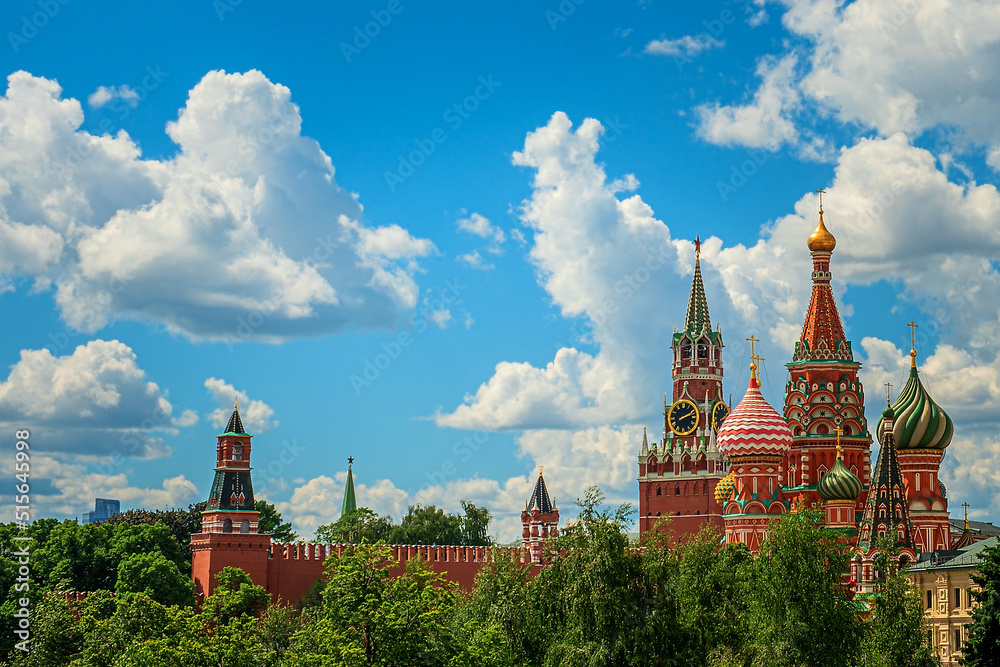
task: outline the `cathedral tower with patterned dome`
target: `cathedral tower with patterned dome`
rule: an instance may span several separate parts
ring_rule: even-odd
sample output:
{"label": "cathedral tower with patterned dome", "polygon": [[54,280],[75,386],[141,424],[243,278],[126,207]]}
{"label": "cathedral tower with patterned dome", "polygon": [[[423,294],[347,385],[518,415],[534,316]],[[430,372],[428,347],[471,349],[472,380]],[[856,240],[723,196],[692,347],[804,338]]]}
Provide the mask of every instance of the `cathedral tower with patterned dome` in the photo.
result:
{"label": "cathedral tower with patterned dome", "polygon": [[[911,362],[908,380],[892,406],[895,418],[891,426],[900,469],[905,483],[906,499],[911,519],[914,525],[916,546],[923,552],[952,548],[947,496],[945,488],[937,475],[946,450],[953,437],[954,427],[950,416],[934,402],[922,384],[916,363],[915,336],[916,323],[911,322]],[[888,428],[886,420],[882,418],[877,427],[880,439]]]}
{"label": "cathedral tower with patterned dome", "polygon": [[792,435],[786,422],[762,395],[757,374],[759,356],[752,353],[751,376],[748,388],[742,400],[721,426],[718,436],[719,450],[730,460],[731,472],[716,489],[723,488],[719,500],[722,505],[726,542],[741,542],[755,552],[768,534],[770,521],[789,510],[790,504],[780,484],[780,471],[782,463],[792,443]]}
{"label": "cathedral tower with patterned dome", "polygon": [[[792,361],[787,364],[789,375],[785,396],[784,415],[793,434],[792,444],[783,463],[782,478],[786,487],[810,505],[823,502],[817,486],[838,462],[867,486],[870,478],[870,436],[864,412],[864,392],[858,374],[861,364],[853,359],[851,344],[846,338],[831,286],[830,260],[837,241],[825,226],[821,198],[818,225],[807,241],[813,264],[811,297],[800,338],[796,344]],[[856,503],[855,512],[860,513],[863,501],[862,495]]]}

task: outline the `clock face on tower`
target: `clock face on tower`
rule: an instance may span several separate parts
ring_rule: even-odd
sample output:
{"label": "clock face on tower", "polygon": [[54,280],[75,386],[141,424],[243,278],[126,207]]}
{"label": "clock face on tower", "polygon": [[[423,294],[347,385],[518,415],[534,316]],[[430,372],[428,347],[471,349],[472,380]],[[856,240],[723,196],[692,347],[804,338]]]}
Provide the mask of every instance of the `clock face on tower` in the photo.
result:
{"label": "clock face on tower", "polygon": [[717,433],[724,419],[728,416],[730,411],[729,408],[724,401],[719,401],[713,406],[711,414],[712,426]]}
{"label": "clock face on tower", "polygon": [[679,436],[685,436],[694,432],[698,426],[699,420],[699,414],[697,405],[689,399],[679,399],[669,408],[667,416],[668,425],[675,434]]}

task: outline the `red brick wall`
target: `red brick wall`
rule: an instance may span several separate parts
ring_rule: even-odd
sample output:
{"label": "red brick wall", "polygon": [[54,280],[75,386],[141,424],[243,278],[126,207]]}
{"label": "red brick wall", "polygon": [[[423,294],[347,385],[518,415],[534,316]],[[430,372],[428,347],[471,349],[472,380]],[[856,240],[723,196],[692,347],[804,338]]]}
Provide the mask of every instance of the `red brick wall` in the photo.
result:
{"label": "red brick wall", "polygon": [[[290,604],[296,604],[323,574],[325,560],[329,555],[342,553],[347,546],[327,544],[291,544],[271,543],[269,535],[213,534],[192,535],[192,576],[198,594],[209,595],[216,584],[214,576],[226,566],[239,567],[248,573],[255,584],[263,586],[276,602],[280,600]],[[489,558],[490,547],[392,545],[393,556],[399,563],[389,570],[394,577],[403,574],[407,561],[416,558],[424,559],[431,569],[445,575],[448,580],[456,582],[465,591],[472,590],[476,575]],[[539,566],[532,566],[532,573],[537,572]],[[522,554],[522,561],[528,557]]]}

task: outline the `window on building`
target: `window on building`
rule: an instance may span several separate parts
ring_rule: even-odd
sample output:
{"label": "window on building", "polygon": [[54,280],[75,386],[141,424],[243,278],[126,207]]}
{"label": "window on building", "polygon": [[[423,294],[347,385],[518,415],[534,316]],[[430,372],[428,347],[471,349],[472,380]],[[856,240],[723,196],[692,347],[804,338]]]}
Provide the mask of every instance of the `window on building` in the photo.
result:
{"label": "window on building", "polygon": [[681,494],[681,492],[679,484],[676,484],[675,487],[675,496],[680,496]]}
{"label": "window on building", "polygon": [[957,610],[961,605],[961,588],[955,588],[954,606]]}
{"label": "window on building", "polygon": [[250,523],[248,519],[242,519],[240,526],[240,533],[250,533]]}
{"label": "window on building", "polygon": [[656,490],[656,496],[660,496],[662,495],[662,491],[661,487],[658,486]]}
{"label": "window on building", "polygon": [[696,510],[696,515],[700,515],[700,510],[698,510],[697,512]]}
{"label": "window on building", "polygon": [[231,519],[228,518],[224,520],[223,527],[223,533],[233,533],[233,523]]}
{"label": "window on building", "polygon": [[961,633],[961,628],[957,628],[955,631],[955,642],[954,651],[956,652],[961,651],[962,642]]}
{"label": "window on building", "polygon": [[931,590],[928,590],[926,594],[927,600],[926,608],[929,609],[932,607],[932,603],[933,599],[932,592]]}
{"label": "window on building", "polygon": [[241,443],[237,443],[233,445],[232,461],[242,461],[243,448]]}

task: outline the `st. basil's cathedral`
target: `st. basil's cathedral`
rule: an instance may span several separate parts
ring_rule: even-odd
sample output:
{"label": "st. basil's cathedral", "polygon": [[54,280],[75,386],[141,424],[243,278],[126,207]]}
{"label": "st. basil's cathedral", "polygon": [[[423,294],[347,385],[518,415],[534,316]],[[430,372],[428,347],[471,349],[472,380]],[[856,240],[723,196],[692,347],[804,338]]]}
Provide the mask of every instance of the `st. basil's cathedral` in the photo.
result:
{"label": "st. basil's cathedral", "polygon": [[825,513],[826,524],[855,550],[851,576],[863,590],[872,579],[872,561],[877,545],[894,540],[902,561],[916,561],[917,554],[960,547],[970,536],[952,537],[945,489],[938,478],[940,464],[953,435],[953,421],[931,398],[921,381],[913,348],[909,379],[891,405],[887,404],[875,429],[881,445],[876,466],[871,469],[871,435],[865,415],[865,396],[850,342],[846,337],[831,286],[831,258],[837,242],[824,223],[821,204],[818,225],[806,242],[812,258],[812,292],[799,339],[786,366],[789,372],[781,414],[761,395],[756,338],[751,336],[750,380],[745,396],[731,412],[723,396],[722,329],[712,327],[700,266],[700,244],[697,240],[694,276],[683,330],[673,333],[672,399],[664,398],[662,439],[651,443],[645,430],[638,458],[639,533],[655,530],[663,517],[669,517],[668,528],[677,537],[694,534],[707,525],[717,529],[728,543],[742,543],[755,552],[766,537],[770,520],[797,507],[817,507]]}

